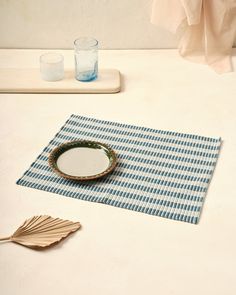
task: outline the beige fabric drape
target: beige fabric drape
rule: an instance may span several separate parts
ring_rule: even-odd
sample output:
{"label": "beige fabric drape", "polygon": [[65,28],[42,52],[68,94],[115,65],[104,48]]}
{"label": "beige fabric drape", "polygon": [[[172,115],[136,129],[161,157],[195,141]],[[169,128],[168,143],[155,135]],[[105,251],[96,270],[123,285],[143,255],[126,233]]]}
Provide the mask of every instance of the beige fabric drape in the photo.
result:
{"label": "beige fabric drape", "polygon": [[166,28],[172,32],[181,36],[179,44],[179,51],[182,56],[197,62],[205,63],[212,67],[216,72],[221,73],[232,71],[232,67],[230,57],[232,48],[236,35],[236,0],[154,0],[152,8],[151,23],[162,26]]}

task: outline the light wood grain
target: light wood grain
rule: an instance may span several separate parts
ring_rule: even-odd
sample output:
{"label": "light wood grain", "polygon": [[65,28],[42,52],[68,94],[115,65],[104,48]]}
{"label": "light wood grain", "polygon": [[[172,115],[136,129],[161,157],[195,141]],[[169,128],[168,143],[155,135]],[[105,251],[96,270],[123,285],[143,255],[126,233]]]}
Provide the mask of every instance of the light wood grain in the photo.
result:
{"label": "light wood grain", "polygon": [[89,82],[81,82],[75,79],[74,74],[74,70],[70,69],[66,70],[64,79],[59,81],[50,82],[42,80],[40,74],[40,70],[32,68],[23,68],[19,69],[13,68],[2,68],[0,71],[0,93],[68,93],[115,93],[120,91],[120,74],[118,70],[114,69],[101,69],[96,80]]}

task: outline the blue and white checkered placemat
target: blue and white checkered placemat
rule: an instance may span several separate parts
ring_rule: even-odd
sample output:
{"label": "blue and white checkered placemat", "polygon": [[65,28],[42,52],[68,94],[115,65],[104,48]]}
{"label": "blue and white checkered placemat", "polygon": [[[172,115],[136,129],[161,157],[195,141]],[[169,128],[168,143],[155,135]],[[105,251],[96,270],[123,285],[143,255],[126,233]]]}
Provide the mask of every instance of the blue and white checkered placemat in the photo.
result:
{"label": "blue and white checkered placemat", "polygon": [[[219,152],[221,142],[220,138],[213,138],[167,131],[158,130],[78,116],[72,115],[54,138],[25,173],[17,182],[18,184],[71,197],[94,202],[98,202],[167,218],[194,223],[198,223],[201,210],[210,180],[212,176]],[[56,175],[50,168],[48,164],[48,156],[52,149],[65,142],[79,139],[99,141],[109,145],[118,153],[118,165],[114,171],[106,177],[96,181],[84,183],[66,180]]]}

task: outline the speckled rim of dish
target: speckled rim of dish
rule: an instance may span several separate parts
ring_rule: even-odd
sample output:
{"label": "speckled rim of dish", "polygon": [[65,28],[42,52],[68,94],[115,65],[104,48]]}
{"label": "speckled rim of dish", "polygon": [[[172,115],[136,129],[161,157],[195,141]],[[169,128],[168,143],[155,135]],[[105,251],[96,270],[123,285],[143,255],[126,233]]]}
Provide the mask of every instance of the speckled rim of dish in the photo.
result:
{"label": "speckled rim of dish", "polygon": [[[106,144],[95,141],[83,140],[75,140],[77,141],[73,141],[62,144],[51,151],[48,161],[50,166],[55,173],[60,176],[67,179],[81,181],[94,180],[104,176],[108,174],[114,170],[117,164],[117,158],[116,154],[113,149],[112,149],[107,145]],[[101,173],[90,176],[77,176],[69,175],[63,172],[58,168],[57,164],[57,160],[61,154],[68,150],[77,147],[86,147],[103,149],[107,156],[108,156],[110,163],[109,167]]]}

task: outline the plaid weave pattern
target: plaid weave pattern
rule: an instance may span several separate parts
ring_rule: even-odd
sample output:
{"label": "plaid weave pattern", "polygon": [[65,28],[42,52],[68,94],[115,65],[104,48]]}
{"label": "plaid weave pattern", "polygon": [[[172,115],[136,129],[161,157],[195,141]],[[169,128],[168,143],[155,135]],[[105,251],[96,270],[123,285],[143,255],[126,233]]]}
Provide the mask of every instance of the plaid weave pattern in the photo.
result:
{"label": "plaid weave pattern", "polygon": [[[94,202],[98,202],[167,218],[193,223],[198,223],[202,207],[209,183],[211,179],[218,156],[221,142],[220,138],[210,138],[201,136],[165,131],[119,123],[72,115],[54,138],[17,182],[17,184],[51,192],[66,196]],[[66,141],[81,140],[91,140],[103,142],[109,145],[117,152],[118,160],[118,165],[114,171],[106,177],[92,182],[82,183],[64,179],[54,174],[48,164],[48,154],[56,147]]]}

